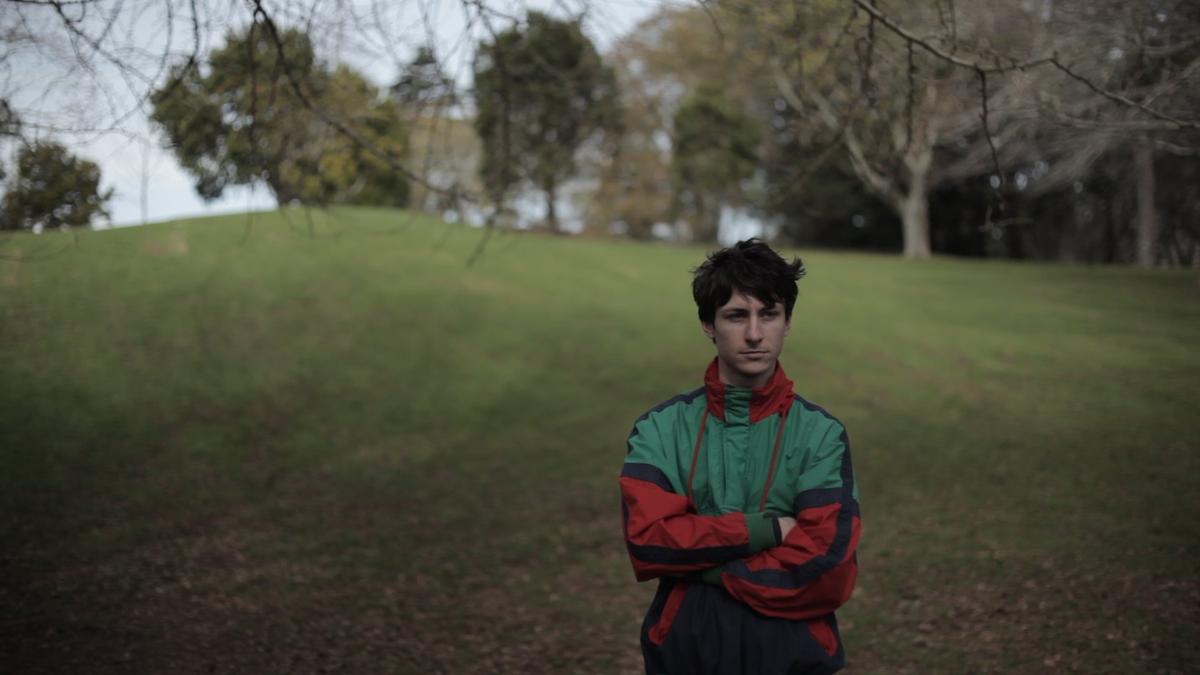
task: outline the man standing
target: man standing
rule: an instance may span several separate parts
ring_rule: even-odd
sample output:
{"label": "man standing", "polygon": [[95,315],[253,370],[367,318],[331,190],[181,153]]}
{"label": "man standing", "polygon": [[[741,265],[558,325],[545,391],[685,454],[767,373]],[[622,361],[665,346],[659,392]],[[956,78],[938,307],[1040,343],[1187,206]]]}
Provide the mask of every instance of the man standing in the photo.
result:
{"label": "man standing", "polygon": [[803,266],[799,258],[789,264],[766,244],[752,239],[714,253],[694,272],[693,291],[703,332],[716,346],[716,356],[705,373],[704,386],[658,405],[637,419],[628,441],[628,452],[620,477],[626,543],[637,580],[659,579],[659,587],[642,625],[641,642],[648,675],[785,675],[832,673],[844,666],[844,653],[833,612],[849,599],[857,575],[856,550],[860,529],[858,498],[844,426],[821,408],[797,396],[778,359],[790,326]]}

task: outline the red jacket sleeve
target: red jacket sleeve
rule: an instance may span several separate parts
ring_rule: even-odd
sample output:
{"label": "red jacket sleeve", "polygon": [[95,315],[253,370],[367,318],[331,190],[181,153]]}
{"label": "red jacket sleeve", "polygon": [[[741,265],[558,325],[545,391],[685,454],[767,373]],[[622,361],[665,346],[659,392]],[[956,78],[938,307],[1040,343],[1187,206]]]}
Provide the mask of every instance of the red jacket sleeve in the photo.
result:
{"label": "red jacket sleeve", "polygon": [[675,493],[662,470],[651,464],[626,461],[620,476],[625,539],[636,578],[642,581],[665,575],[680,575],[705,569],[754,554],[778,543],[774,518],[765,514],[732,513],[718,516],[703,516],[690,512],[687,496]]}
{"label": "red jacket sleeve", "polygon": [[803,491],[794,499],[794,510],[797,526],[791,530],[780,545],[729,563],[704,573],[705,581],[722,584],[729,593],[761,614],[795,620],[815,618],[831,613],[849,599],[857,576],[856,550],[861,530],[860,516],[854,489],[848,442],[843,431],[830,452],[811,470],[829,473],[824,485],[835,483],[832,487],[820,487]]}

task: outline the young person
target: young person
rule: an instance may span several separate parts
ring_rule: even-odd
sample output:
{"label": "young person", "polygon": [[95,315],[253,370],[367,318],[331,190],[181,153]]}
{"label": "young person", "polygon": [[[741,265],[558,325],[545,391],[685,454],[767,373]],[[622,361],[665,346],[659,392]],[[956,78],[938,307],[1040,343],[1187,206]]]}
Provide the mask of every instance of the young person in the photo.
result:
{"label": "young person", "polygon": [[860,529],[857,487],[851,465],[848,436],[842,424],[821,408],[797,396],[778,359],[790,326],[803,266],[798,258],[790,264],[763,242],[752,239],[714,253],[694,272],[693,291],[703,332],[715,344],[716,356],[706,370],[703,386],[657,405],[637,420],[628,440],[628,452],[620,477],[626,543],[637,580],[659,579],[659,587],[642,624],[641,643],[648,675],[783,675],[832,673],[843,667],[845,658],[833,611],[849,599],[857,575],[856,550]]}

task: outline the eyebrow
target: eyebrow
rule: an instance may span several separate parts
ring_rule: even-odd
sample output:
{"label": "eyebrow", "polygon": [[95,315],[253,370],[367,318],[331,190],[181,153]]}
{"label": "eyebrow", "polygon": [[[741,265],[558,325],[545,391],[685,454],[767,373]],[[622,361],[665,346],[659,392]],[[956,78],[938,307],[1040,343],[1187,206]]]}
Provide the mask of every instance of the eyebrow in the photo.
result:
{"label": "eyebrow", "polygon": [[[734,308],[727,308],[720,310],[723,314],[748,313],[751,311],[748,308],[740,307]],[[759,313],[774,312],[781,311],[777,304],[760,307],[758,310]]]}

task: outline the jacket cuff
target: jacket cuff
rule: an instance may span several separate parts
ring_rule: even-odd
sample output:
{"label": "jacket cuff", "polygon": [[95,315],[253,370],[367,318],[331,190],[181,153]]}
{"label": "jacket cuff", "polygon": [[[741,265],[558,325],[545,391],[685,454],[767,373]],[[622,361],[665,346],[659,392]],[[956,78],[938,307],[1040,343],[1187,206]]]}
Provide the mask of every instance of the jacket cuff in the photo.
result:
{"label": "jacket cuff", "polygon": [[745,514],[745,521],[749,536],[749,544],[750,552],[753,553],[779,545],[779,531],[774,516],[764,513],[756,513],[754,514]]}
{"label": "jacket cuff", "polygon": [[717,586],[722,586],[723,584],[721,579],[724,569],[724,565],[719,565],[714,567],[708,568],[702,571],[700,575],[701,582]]}

